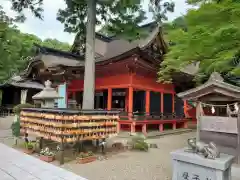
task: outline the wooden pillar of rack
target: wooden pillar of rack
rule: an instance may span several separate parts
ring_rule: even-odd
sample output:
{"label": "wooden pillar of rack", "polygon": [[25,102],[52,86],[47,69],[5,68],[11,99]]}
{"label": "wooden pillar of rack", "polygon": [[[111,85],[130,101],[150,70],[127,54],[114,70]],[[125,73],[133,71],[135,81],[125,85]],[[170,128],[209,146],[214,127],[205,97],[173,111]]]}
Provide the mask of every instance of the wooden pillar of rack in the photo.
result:
{"label": "wooden pillar of rack", "polygon": [[40,150],[43,149],[43,137],[40,137],[39,142],[39,148]]}
{"label": "wooden pillar of rack", "polygon": [[63,120],[60,122],[62,123],[61,132],[61,138],[60,153],[60,165],[63,165],[64,163],[64,140],[62,132],[63,134]]}

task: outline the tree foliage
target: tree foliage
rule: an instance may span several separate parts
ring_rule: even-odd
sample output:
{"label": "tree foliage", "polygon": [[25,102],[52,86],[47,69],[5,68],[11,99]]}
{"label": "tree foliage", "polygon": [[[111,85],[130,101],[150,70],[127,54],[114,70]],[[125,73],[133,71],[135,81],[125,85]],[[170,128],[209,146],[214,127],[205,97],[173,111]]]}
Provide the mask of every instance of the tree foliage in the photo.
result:
{"label": "tree foliage", "polygon": [[12,9],[18,13],[17,17],[14,19],[18,20],[23,21],[26,19],[24,14],[23,11],[24,9],[28,9],[37,17],[41,19],[43,19],[42,13],[43,11],[42,4],[43,6],[43,0],[10,0],[12,4]]}
{"label": "tree foliage", "polygon": [[[141,0],[101,0],[103,1],[98,0],[96,7],[96,25],[102,25],[107,23],[106,27],[107,31],[116,35],[120,36],[124,35],[124,38],[131,40],[135,39],[140,36],[144,35],[145,32],[141,31],[136,28],[138,24],[142,22],[146,19],[145,14],[142,8]],[[57,18],[60,22],[64,24],[64,31],[72,33],[78,33],[78,35],[75,43],[81,44],[80,48],[81,48],[83,54],[85,52],[84,47],[86,39],[87,10],[87,0],[78,1],[70,0],[65,0],[67,7],[64,9],[60,9],[58,13]]]}
{"label": "tree foliage", "polygon": [[211,1],[202,3],[198,9],[190,9],[184,18],[187,26],[185,30],[179,27],[174,27],[171,23],[171,31],[168,32],[168,39],[175,43],[170,46],[169,51],[165,57],[164,61],[161,65],[161,68],[159,72],[159,81],[171,81],[171,73],[175,71],[179,71],[189,64],[193,63],[200,62],[199,72],[197,73],[196,78],[197,82],[204,80],[214,71],[220,72],[225,75],[228,74],[240,75],[240,68],[238,64],[240,63],[240,15],[240,3],[233,2],[232,0],[226,0],[219,2]]}
{"label": "tree foliage", "polygon": [[15,20],[7,16],[1,7],[0,8],[0,55],[1,53],[0,60],[0,83],[1,83],[8,79],[14,74],[17,73],[22,70],[27,64],[26,60],[30,59],[25,57],[28,57],[34,55],[34,51],[33,46],[34,43],[45,46],[63,50],[69,50],[70,46],[66,43],[62,43],[59,41],[55,39],[47,39],[43,41],[39,38],[36,36],[31,34],[27,34],[20,32],[14,24],[13,24]]}

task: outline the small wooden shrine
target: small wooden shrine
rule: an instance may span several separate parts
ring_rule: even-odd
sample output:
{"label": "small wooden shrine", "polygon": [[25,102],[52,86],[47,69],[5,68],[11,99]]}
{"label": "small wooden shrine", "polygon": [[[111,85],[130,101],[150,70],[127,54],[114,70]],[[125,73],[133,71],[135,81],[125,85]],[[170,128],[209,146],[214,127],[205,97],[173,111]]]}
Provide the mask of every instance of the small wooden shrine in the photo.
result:
{"label": "small wooden shrine", "polygon": [[216,143],[220,150],[220,152],[232,155],[234,154],[236,162],[240,163],[240,103],[240,87],[225,83],[223,78],[218,73],[214,72],[210,77],[207,82],[200,86],[178,94],[179,97],[185,100],[190,100],[196,102],[197,106],[197,139],[207,143],[212,141],[212,142]]}
{"label": "small wooden shrine", "polygon": [[[162,131],[165,129],[187,128],[187,119],[184,117],[187,112],[187,102],[183,102],[180,98],[176,97],[176,90],[184,88],[180,88],[184,81],[191,82],[192,76],[189,76],[184,73],[180,73],[174,77],[174,84],[165,84],[157,83],[157,73],[159,69],[159,65],[163,60],[163,56],[167,51],[167,45],[163,38],[162,32],[162,28],[154,22],[142,26],[141,28],[145,28],[150,34],[146,37],[130,42],[115,36],[110,38],[96,32],[96,49],[95,96],[95,109],[115,110],[122,111],[119,122],[121,130],[127,130],[131,132],[141,131],[146,135],[148,130],[155,130]],[[37,52],[35,60],[29,63],[28,68],[21,74],[24,78],[35,79],[42,83],[49,78],[58,90],[59,94],[64,98],[58,101],[58,108],[76,107],[81,110],[84,80],[84,57],[78,54],[78,44],[74,43],[71,53],[60,51],[45,47],[37,46]],[[185,83],[185,88],[192,87],[190,83]]]}

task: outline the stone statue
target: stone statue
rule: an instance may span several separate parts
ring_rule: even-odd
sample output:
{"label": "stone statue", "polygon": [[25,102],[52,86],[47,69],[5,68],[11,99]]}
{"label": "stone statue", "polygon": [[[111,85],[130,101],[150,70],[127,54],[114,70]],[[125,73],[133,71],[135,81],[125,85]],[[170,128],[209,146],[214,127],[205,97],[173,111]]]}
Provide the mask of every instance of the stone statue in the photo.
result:
{"label": "stone statue", "polygon": [[201,142],[197,142],[196,139],[197,138],[191,138],[187,140],[189,148],[185,150],[188,152],[196,153],[197,154],[201,154],[206,158],[211,159],[215,159],[220,157],[220,153],[216,145],[212,142],[208,143],[210,144],[205,144]]}

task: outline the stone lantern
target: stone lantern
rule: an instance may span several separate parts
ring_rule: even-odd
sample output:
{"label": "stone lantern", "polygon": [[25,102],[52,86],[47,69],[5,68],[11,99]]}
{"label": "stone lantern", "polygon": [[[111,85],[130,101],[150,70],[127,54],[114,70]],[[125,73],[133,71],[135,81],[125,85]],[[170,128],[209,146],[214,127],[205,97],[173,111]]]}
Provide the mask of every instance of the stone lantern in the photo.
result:
{"label": "stone lantern", "polygon": [[47,80],[46,82],[45,80],[45,88],[40,92],[36,94],[32,97],[34,99],[32,100],[37,100],[41,101],[41,108],[54,108],[55,100],[58,99],[63,98],[59,96],[57,91],[53,88],[50,86],[52,85],[51,81]]}

